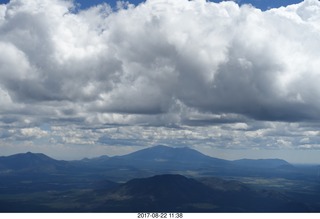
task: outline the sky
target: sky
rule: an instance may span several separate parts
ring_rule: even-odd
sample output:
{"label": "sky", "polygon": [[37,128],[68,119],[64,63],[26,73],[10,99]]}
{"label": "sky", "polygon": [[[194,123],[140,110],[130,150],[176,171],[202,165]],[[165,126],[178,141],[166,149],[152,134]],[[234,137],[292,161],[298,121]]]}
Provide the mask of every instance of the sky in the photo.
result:
{"label": "sky", "polygon": [[0,2],[0,156],[30,151],[44,153],[56,159],[80,159],[84,157],[94,157],[105,154],[110,156],[124,154],[159,144],[176,147],[187,146],[211,156],[232,160],[243,158],[281,158],[294,163],[320,163],[320,88],[318,84],[320,77],[320,0],[290,1],[234,1],[212,2],[201,0],[149,0],[145,2],[118,2],[47,0],[13,0]]}

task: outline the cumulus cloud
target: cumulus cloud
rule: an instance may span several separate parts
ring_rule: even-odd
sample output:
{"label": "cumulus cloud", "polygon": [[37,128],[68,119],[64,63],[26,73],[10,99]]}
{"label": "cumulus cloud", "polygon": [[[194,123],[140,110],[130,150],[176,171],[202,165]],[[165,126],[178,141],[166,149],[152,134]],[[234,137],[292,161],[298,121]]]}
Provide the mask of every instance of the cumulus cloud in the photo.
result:
{"label": "cumulus cloud", "polygon": [[[316,82],[318,78],[319,36],[317,11],[320,7],[318,1],[309,0],[296,5],[264,12],[249,6],[240,7],[233,2],[223,2],[219,4],[202,1],[148,1],[136,7],[132,6],[114,13],[106,3],[77,13],[73,12],[74,6],[70,1],[22,1],[16,0],[2,6],[1,39],[0,47],[3,54],[1,58],[1,86],[16,103],[34,103],[45,106],[50,102],[70,102],[79,106],[81,112],[94,111],[101,113],[152,114],[161,114],[176,110],[178,101],[188,107],[204,112],[241,114],[258,119],[270,120],[292,120],[317,117],[319,91]],[[61,110],[61,106],[56,104],[56,110]]]}
{"label": "cumulus cloud", "polygon": [[[12,0],[8,3],[0,5],[0,123],[1,127],[35,128],[44,123],[54,125],[76,124],[80,127],[105,125],[162,126],[199,127],[212,125],[220,130],[233,130],[232,133],[247,133],[246,137],[259,136],[258,132],[251,131],[249,123],[260,121],[304,122],[319,119],[320,101],[320,89],[318,85],[320,64],[318,60],[320,56],[320,2],[316,0],[306,0],[298,4],[262,11],[249,5],[238,6],[233,0],[216,3],[199,0],[192,1],[182,0],[149,0],[136,6],[120,3],[115,11],[107,4],[98,5],[81,11],[73,1],[53,0]],[[89,144],[115,142],[108,135],[93,133],[92,137],[84,138],[75,133],[70,133],[70,136],[61,137],[59,141]],[[36,129],[23,129],[20,134],[41,133]],[[312,144],[314,136],[300,140],[304,144]],[[3,140],[9,133],[4,131],[0,136]],[[179,134],[173,136],[183,139]]]}

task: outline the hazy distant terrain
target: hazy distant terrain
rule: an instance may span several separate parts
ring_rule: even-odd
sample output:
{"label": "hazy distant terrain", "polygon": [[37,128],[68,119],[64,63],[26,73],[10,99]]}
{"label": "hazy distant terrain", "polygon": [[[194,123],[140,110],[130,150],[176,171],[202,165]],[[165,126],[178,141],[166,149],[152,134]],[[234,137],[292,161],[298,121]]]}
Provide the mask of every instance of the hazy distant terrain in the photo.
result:
{"label": "hazy distant terrain", "polygon": [[174,148],[163,146],[156,146],[126,155],[110,157],[106,156],[75,161],[59,161],[42,154],[29,153],[0,157],[0,212],[142,212],[146,211],[183,212],[320,212],[320,181],[319,174],[320,166],[312,165],[298,166],[279,159],[270,159],[254,160],[246,159],[231,161],[210,157],[189,148]]}

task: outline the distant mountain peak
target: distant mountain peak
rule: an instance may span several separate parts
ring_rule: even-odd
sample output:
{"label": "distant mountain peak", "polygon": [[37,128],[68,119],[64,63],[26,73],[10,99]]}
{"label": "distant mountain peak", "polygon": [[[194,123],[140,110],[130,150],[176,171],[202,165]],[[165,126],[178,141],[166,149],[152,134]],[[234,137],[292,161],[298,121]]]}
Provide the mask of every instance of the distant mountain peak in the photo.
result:
{"label": "distant mountain peak", "polygon": [[186,152],[189,152],[190,155],[191,153],[195,155],[205,156],[207,156],[197,151],[187,147],[171,147],[162,145],[158,145],[156,146],[150,147],[122,156],[124,157],[138,159],[159,159],[163,160],[168,159],[173,159],[179,157],[184,157],[187,155]]}
{"label": "distant mountain peak", "polygon": [[36,153],[28,151],[29,152],[23,153],[22,154],[30,156],[44,156],[48,157],[48,156],[42,153]]}
{"label": "distant mountain peak", "polygon": [[15,170],[19,171],[23,170],[34,171],[46,171],[55,169],[59,166],[61,166],[65,164],[67,162],[63,161],[59,161],[52,158],[42,153],[35,153],[28,151],[30,152],[16,154],[9,156],[4,157],[0,157],[0,167],[3,169]]}
{"label": "distant mountain peak", "polygon": [[177,168],[179,169],[192,168],[190,169],[198,168],[206,166],[218,166],[223,165],[229,163],[229,161],[211,157],[204,154],[198,151],[188,147],[171,147],[160,145],[147,148],[119,157],[120,159],[125,160],[129,162],[134,163],[140,167],[146,167],[146,162],[150,162],[147,164],[149,165],[153,164],[159,167],[162,166],[162,167],[166,166],[167,169]]}
{"label": "distant mountain peak", "polygon": [[260,167],[264,167],[271,168],[285,166],[292,166],[291,164],[284,160],[280,159],[273,158],[271,159],[242,159],[233,161],[233,163],[239,165],[243,166]]}
{"label": "distant mountain peak", "polygon": [[9,156],[7,157],[14,157],[27,158],[38,159],[36,158],[41,159],[54,160],[56,160],[42,153],[34,153],[29,151],[25,153],[21,153]]}

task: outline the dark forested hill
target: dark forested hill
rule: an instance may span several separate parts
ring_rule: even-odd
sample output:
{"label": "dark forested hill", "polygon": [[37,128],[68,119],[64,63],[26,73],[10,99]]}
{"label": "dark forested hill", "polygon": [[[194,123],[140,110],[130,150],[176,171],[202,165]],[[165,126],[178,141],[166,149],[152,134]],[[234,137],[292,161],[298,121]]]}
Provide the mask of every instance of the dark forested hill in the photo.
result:
{"label": "dark forested hill", "polygon": [[261,190],[256,190],[249,187],[238,181],[231,181],[214,178],[209,178],[197,180],[178,175],[173,175],[168,174],[164,175],[159,175],[147,178],[133,179],[104,195],[105,203],[95,210],[101,211],[130,212],[303,212],[308,211],[308,207],[304,204],[296,201],[292,198],[280,192]]}

